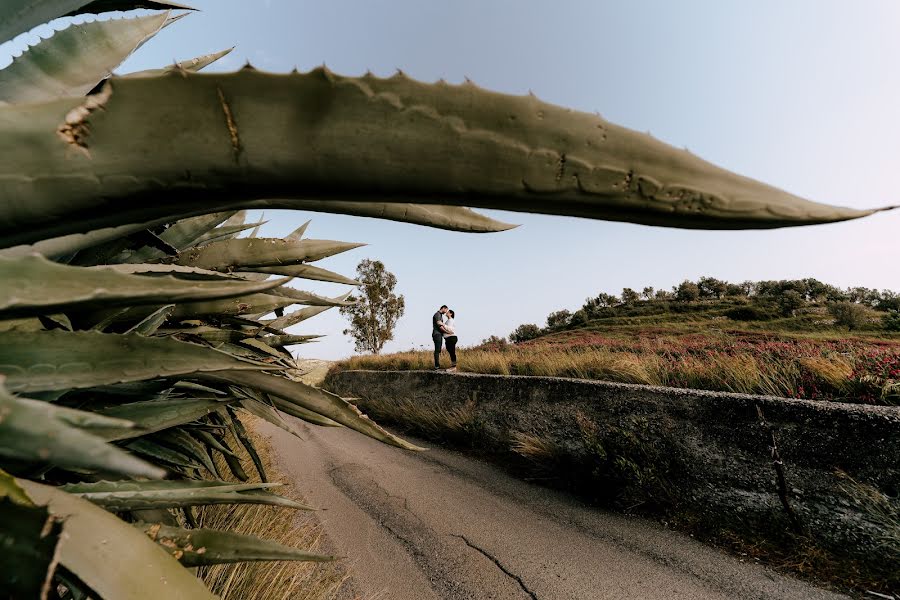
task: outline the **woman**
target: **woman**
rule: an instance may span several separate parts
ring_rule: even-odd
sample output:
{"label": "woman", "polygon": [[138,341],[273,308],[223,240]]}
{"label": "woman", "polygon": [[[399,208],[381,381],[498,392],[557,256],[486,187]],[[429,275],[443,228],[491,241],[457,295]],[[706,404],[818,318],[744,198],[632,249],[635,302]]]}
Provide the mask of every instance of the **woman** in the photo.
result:
{"label": "woman", "polygon": [[448,371],[456,371],[457,360],[456,353],[456,345],[458,340],[455,329],[455,312],[452,310],[448,310],[442,325],[444,341],[451,360],[451,365]]}

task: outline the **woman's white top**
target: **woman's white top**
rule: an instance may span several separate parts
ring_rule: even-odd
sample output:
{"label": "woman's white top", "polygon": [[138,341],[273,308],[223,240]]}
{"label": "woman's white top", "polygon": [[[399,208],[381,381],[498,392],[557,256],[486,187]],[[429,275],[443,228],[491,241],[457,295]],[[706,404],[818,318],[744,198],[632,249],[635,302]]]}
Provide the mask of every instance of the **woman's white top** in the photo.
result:
{"label": "woman's white top", "polygon": [[454,319],[448,316],[443,323],[444,328],[448,331],[443,334],[444,339],[445,338],[456,335],[454,321]]}

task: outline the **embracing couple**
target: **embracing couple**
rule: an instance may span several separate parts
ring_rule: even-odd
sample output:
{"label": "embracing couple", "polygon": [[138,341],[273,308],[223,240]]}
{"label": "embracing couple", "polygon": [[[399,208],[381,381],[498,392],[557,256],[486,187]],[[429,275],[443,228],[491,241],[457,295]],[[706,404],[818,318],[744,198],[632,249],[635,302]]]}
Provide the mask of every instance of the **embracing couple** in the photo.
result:
{"label": "embracing couple", "polygon": [[442,343],[446,343],[446,347],[451,359],[451,366],[447,371],[455,371],[457,362],[456,355],[456,345],[458,339],[456,335],[454,320],[455,312],[444,305],[432,316],[432,336],[434,343],[434,369],[440,369],[440,356]]}

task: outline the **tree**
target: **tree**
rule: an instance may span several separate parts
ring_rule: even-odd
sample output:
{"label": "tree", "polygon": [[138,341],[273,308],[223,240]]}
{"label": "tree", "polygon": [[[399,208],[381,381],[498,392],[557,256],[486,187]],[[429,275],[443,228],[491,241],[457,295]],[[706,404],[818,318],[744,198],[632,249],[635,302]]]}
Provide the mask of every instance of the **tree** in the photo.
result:
{"label": "tree", "polygon": [[340,313],[350,320],[350,327],[342,333],[352,335],[355,341],[355,349],[360,352],[370,352],[377,355],[388,341],[393,340],[393,332],[397,322],[404,313],[405,307],[404,297],[393,293],[397,280],[395,275],[386,270],[383,262],[363,259],[357,267],[357,280],[362,283],[361,294],[355,294],[349,300],[355,300],[355,304],[340,307]]}
{"label": "tree", "polygon": [[699,300],[700,294],[699,286],[691,281],[686,280],[674,288],[673,289],[676,301],[687,302]]}
{"label": "tree", "polygon": [[560,328],[568,325],[572,316],[571,312],[565,309],[564,309],[551,313],[547,318],[547,328]]}
{"label": "tree", "polygon": [[862,305],[850,302],[840,302],[831,304],[827,307],[829,312],[835,319],[837,325],[847,326],[849,331],[857,329],[865,323],[866,319],[866,310]]}
{"label": "tree", "polygon": [[631,305],[637,303],[640,299],[640,295],[636,291],[631,288],[626,288],[622,289],[621,299],[624,304]]}
{"label": "tree", "polygon": [[649,301],[653,299],[655,290],[652,286],[645,286],[642,291],[641,294],[644,299]]}
{"label": "tree", "polygon": [[521,324],[509,335],[509,339],[514,343],[519,343],[531,340],[537,338],[543,333],[542,329],[535,324]]}
{"label": "tree", "polygon": [[790,316],[795,314],[795,311],[801,308],[805,305],[804,299],[800,292],[790,289],[783,292],[778,298],[777,303],[783,316]]}
{"label": "tree", "polygon": [[726,294],[727,288],[727,282],[711,277],[704,277],[706,276],[700,278],[697,284],[701,296],[707,298],[715,298],[720,299]]}

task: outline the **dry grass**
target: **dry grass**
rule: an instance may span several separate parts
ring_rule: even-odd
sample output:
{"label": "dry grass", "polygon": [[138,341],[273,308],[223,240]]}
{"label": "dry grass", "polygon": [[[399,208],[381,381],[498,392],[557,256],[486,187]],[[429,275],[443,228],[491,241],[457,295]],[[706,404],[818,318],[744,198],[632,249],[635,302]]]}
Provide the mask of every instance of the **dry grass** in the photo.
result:
{"label": "dry grass", "polygon": [[[256,562],[218,565],[200,569],[199,575],[212,592],[220,596],[222,600],[325,600],[335,598],[347,576],[339,562],[327,563],[281,561],[277,562]],[[321,546],[321,528],[314,513],[293,510],[288,508],[256,505],[216,505],[202,507],[197,514],[198,523],[203,527],[254,535],[290,546],[315,551]],[[257,449],[270,480],[286,482],[287,478],[275,470],[268,442],[254,431],[252,417],[242,417]],[[252,474],[251,480],[259,481],[250,459],[240,444],[231,438],[228,445],[239,455],[247,475]],[[275,490],[280,494],[301,502],[305,501],[290,484]],[[217,456],[222,472],[229,473],[224,461]]]}
{"label": "dry grass", "polygon": [[[578,335],[574,332],[517,345],[495,346],[484,345],[460,350],[459,371],[486,374],[566,377],[617,382],[791,397],[895,405],[900,398],[900,344],[891,341],[821,340],[742,332],[717,332],[682,334],[650,329],[624,337],[588,332]],[[431,352],[409,351],[379,356],[358,356],[333,365],[332,370],[368,369],[375,370],[429,370],[433,364]]]}

